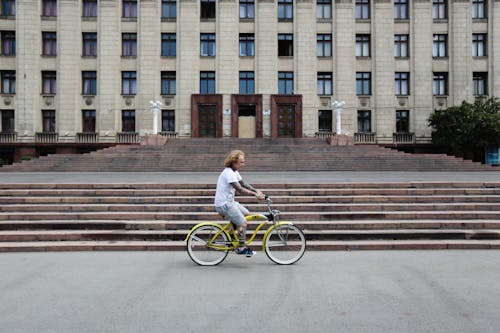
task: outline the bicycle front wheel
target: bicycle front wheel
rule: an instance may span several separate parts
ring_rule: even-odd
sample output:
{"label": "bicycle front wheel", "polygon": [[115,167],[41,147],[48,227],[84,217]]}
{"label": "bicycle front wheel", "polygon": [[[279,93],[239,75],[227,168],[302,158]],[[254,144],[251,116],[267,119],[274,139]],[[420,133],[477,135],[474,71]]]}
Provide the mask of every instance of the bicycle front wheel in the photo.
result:
{"label": "bicycle front wheel", "polygon": [[270,260],[278,264],[286,265],[295,263],[297,261],[304,255],[306,247],[306,240],[302,231],[296,226],[289,224],[278,225],[271,228],[265,240],[265,251]]}
{"label": "bicycle front wheel", "polygon": [[196,264],[204,266],[212,266],[220,263],[228,256],[228,250],[222,248],[227,248],[228,240],[227,236],[220,227],[213,225],[203,225],[194,229],[187,240],[187,250],[190,257]]}

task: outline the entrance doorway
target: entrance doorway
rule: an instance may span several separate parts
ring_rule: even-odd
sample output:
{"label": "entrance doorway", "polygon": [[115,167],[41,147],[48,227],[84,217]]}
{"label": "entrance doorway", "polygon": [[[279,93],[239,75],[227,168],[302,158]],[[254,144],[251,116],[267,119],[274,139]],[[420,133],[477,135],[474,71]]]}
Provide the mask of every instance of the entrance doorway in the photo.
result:
{"label": "entrance doorway", "polygon": [[200,104],[199,107],[199,117],[198,126],[199,124],[198,132],[200,137],[216,137],[216,109],[215,105]]}
{"label": "entrance doorway", "polygon": [[256,138],[256,106],[253,104],[238,104],[238,138]]}
{"label": "entrance doorway", "polygon": [[295,105],[278,105],[278,137],[295,137]]}

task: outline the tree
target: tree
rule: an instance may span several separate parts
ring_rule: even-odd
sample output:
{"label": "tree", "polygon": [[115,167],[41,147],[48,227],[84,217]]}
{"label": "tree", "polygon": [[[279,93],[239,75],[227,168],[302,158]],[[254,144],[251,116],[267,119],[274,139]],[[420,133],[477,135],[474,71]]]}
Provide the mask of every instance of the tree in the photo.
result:
{"label": "tree", "polygon": [[428,119],[429,125],[433,128],[432,139],[433,144],[442,151],[453,155],[484,162],[484,156],[486,148],[491,148],[500,147],[500,99],[492,97],[488,99],[478,99],[472,104],[464,101],[460,106],[454,106],[444,110],[436,110]]}

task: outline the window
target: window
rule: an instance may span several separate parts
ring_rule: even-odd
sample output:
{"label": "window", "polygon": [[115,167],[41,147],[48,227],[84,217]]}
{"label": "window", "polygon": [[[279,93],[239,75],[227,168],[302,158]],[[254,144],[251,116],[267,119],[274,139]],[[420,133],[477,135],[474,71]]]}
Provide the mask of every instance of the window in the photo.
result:
{"label": "window", "polygon": [[173,110],[162,110],[162,131],[164,132],[169,131],[174,132],[175,130],[175,111]]}
{"label": "window", "polygon": [[83,39],[82,56],[87,57],[95,57],[97,54],[97,33],[88,33],[84,32],[83,35]]}
{"label": "window", "polygon": [[97,88],[96,84],[97,80],[97,76],[96,71],[82,71],[82,94],[85,95],[96,95],[96,88]]}
{"label": "window", "polygon": [[161,94],[164,95],[175,95],[176,93],[176,72],[174,71],[162,71],[161,74]]}
{"label": "window", "polygon": [[87,133],[95,133],[96,127],[96,111],[94,110],[82,110],[82,132]]}
{"label": "window", "polygon": [[201,54],[200,55],[205,57],[210,56],[212,57],[215,56],[216,48],[216,37],[214,33],[201,33],[200,36],[200,50]]}
{"label": "window", "polygon": [[356,75],[356,94],[359,95],[371,95],[371,73],[369,72],[357,72]]}
{"label": "window", "polygon": [[293,56],[293,34],[278,34],[278,56]]}
{"label": "window", "polygon": [[435,73],[437,72],[433,73],[433,95],[436,96],[443,96],[447,95],[448,87],[448,74],[446,73]]}
{"label": "window", "polygon": [[215,72],[200,72],[200,94],[215,94]]}
{"label": "window", "polygon": [[447,19],[447,10],[448,12],[447,5],[447,0],[433,0],[433,19],[437,20],[440,19]]}
{"label": "window", "polygon": [[16,44],[15,31],[0,31],[0,55],[11,56],[16,54]]}
{"label": "window", "polygon": [[487,5],[486,0],[472,0],[472,18],[475,19],[482,19],[487,17],[487,15],[486,11]]}
{"label": "window", "polygon": [[49,56],[56,56],[57,52],[57,41],[56,32],[42,32],[42,42],[43,44],[42,55]]}
{"label": "window", "polygon": [[122,12],[122,17],[125,18],[137,18],[137,0],[123,0],[122,5],[123,3]]}
{"label": "window", "polygon": [[42,131],[45,133],[54,133],[56,130],[56,119],[55,110],[42,110]]}
{"label": "window", "polygon": [[281,94],[293,94],[293,72],[278,72],[278,93]]}
{"label": "window", "polygon": [[356,35],[356,46],[355,55],[358,57],[370,57],[370,35]]}
{"label": "window", "polygon": [[162,33],[161,37],[162,39],[162,47],[161,54],[162,56],[166,56],[175,57],[176,55],[176,34],[174,33]]}
{"label": "window", "polygon": [[316,13],[316,17],[319,19],[331,19],[332,15],[332,0],[317,0]]}
{"label": "window", "polygon": [[396,132],[399,133],[408,133],[409,131],[409,111],[405,110],[397,110],[396,113]]}
{"label": "window", "polygon": [[409,73],[407,72],[396,72],[395,75],[395,95],[398,96],[405,96],[409,95]]}
{"label": "window", "polygon": [[402,20],[407,19],[409,18],[408,5],[408,0],[394,0],[394,18],[397,20]]}
{"label": "window", "polygon": [[445,34],[437,34],[433,35],[433,57],[436,58],[442,58],[447,56],[447,35]]}
{"label": "window", "polygon": [[370,19],[370,0],[356,0],[355,7],[355,18],[358,19]]}
{"label": "window", "polygon": [[367,110],[358,110],[357,113],[357,121],[358,133],[370,133],[371,131],[371,111]]}
{"label": "window", "polygon": [[324,72],[319,72],[317,75],[317,91],[318,95],[332,95],[332,73]]}
{"label": "window", "polygon": [[137,54],[137,34],[135,33],[122,33],[122,56],[127,57],[135,57]]}
{"label": "window", "polygon": [[408,42],[408,38],[409,36],[405,34],[406,35],[395,35],[394,42],[394,54],[395,58],[405,58],[409,57],[409,54],[408,49],[409,51]]}
{"label": "window", "polygon": [[97,0],[83,0],[82,7],[82,17],[97,17]]}
{"label": "window", "polygon": [[203,19],[215,19],[216,17],[216,1],[214,0],[201,0],[201,5],[200,18]]}
{"label": "window", "polygon": [[5,94],[15,94],[16,91],[15,86],[16,76],[16,72],[11,70],[7,70],[3,71],[0,71],[1,86],[1,90],[0,93]]}
{"label": "window", "polygon": [[332,111],[330,110],[319,110],[318,113],[318,128],[319,132],[331,132],[333,131],[332,124]]}
{"label": "window", "polygon": [[122,110],[122,132],[135,132],[135,110]]}
{"label": "window", "polygon": [[161,17],[165,19],[176,19],[176,0],[162,0],[162,8]]}
{"label": "window", "polygon": [[2,133],[11,133],[15,132],[15,131],[14,110],[0,110],[1,116],[1,120],[2,126],[1,131],[2,129]]}
{"label": "window", "polygon": [[56,82],[56,72],[54,71],[42,71],[42,94],[56,94],[57,89]]}
{"label": "window", "polygon": [[332,35],[330,34],[317,34],[317,56],[320,57],[331,57],[332,55]]}
{"label": "window", "polygon": [[254,51],[254,34],[239,34],[239,55],[242,56],[253,57],[255,52]]}
{"label": "window", "polygon": [[239,74],[239,93],[242,94],[254,94],[255,92],[255,81],[254,72],[252,71],[241,71]]}
{"label": "window", "polygon": [[476,96],[481,96],[488,95],[487,85],[488,77],[488,73],[486,72],[474,72],[473,75],[473,95]]}
{"label": "window", "polygon": [[137,93],[136,78],[136,72],[134,71],[123,71],[122,74],[122,94],[125,95],[134,95]]}
{"label": "window", "polygon": [[56,17],[57,15],[57,1],[55,0],[42,0],[42,16],[45,17]]}
{"label": "window", "polygon": [[293,0],[278,0],[278,20],[281,21],[288,21],[293,20]]}
{"label": "window", "polygon": [[255,16],[255,11],[254,0],[240,0],[239,3],[239,17],[242,19],[253,19]]}
{"label": "window", "polygon": [[473,34],[472,37],[472,56],[475,57],[485,57],[487,54],[486,43],[487,39],[487,35],[485,34]]}
{"label": "window", "polygon": [[15,0],[1,0],[0,12],[0,16],[15,16],[16,11]]}

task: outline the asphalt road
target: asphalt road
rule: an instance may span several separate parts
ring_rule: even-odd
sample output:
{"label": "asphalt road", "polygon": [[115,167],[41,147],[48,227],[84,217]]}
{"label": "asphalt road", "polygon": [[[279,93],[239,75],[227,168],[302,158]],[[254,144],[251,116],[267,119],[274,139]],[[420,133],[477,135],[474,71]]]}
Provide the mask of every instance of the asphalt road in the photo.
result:
{"label": "asphalt road", "polygon": [[320,332],[499,332],[500,323],[500,251],[357,251],[351,252],[307,252],[300,262],[289,267],[272,264],[262,252],[251,259],[231,254],[221,265],[214,267],[200,267],[193,264],[185,252],[81,252],[59,253],[0,253],[0,332],[121,332]]}

